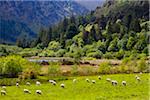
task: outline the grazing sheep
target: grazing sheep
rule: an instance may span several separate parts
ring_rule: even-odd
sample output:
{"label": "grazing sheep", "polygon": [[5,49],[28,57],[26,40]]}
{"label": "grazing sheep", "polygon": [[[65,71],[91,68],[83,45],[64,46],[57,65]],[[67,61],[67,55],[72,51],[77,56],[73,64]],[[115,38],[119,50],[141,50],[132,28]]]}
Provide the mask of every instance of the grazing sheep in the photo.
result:
{"label": "grazing sheep", "polygon": [[40,90],[36,90],[36,94],[37,94],[41,95],[42,93],[42,91]]}
{"label": "grazing sheep", "polygon": [[101,76],[98,76],[98,79],[101,80]]}
{"label": "grazing sheep", "polygon": [[111,79],[109,78],[107,78],[106,81],[111,82]]}
{"label": "grazing sheep", "polygon": [[97,82],[94,80],[92,80],[92,83],[95,84]]}
{"label": "grazing sheep", "polygon": [[142,72],[138,73],[141,74],[142,74]]}
{"label": "grazing sheep", "polygon": [[55,81],[53,80],[49,80],[50,83],[53,83]]}
{"label": "grazing sheep", "polygon": [[32,94],[30,93],[32,92],[27,89],[22,90],[24,91],[24,93],[28,94]]}
{"label": "grazing sheep", "polygon": [[57,83],[55,81],[51,84],[56,85]]}
{"label": "grazing sheep", "polygon": [[49,81],[52,85],[56,85],[57,83],[53,80],[49,80]]}
{"label": "grazing sheep", "polygon": [[87,77],[86,82],[88,82],[89,84],[90,81]]}
{"label": "grazing sheep", "polygon": [[18,82],[16,82],[16,87],[18,87],[19,89],[20,86]]}
{"label": "grazing sheep", "polygon": [[6,91],[5,90],[1,90],[1,95],[6,95]]}
{"label": "grazing sheep", "polygon": [[26,85],[29,86],[30,86],[30,82],[26,82]]}
{"label": "grazing sheep", "polygon": [[2,89],[6,91],[6,86],[2,86]]}
{"label": "grazing sheep", "polygon": [[111,82],[113,86],[115,86],[119,83],[115,80],[112,80]]}
{"label": "grazing sheep", "polygon": [[122,85],[125,86],[126,86],[126,81],[122,81]]}
{"label": "grazing sheep", "polygon": [[137,81],[141,81],[140,77],[137,76],[136,79]]}
{"label": "grazing sheep", "polygon": [[39,86],[42,84],[38,81],[36,81],[36,85]]}
{"label": "grazing sheep", "polygon": [[73,83],[76,83],[77,79],[73,79]]}
{"label": "grazing sheep", "polygon": [[63,84],[59,85],[63,88],[65,88],[65,84]]}

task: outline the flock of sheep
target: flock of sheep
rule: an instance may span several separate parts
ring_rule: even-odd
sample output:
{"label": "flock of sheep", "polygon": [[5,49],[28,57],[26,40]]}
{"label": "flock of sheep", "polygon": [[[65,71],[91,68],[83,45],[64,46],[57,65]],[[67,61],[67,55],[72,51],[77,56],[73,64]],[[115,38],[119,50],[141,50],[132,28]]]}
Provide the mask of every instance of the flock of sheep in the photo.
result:
{"label": "flock of sheep", "polygon": [[[113,80],[109,78],[107,78],[106,81],[109,82],[114,86],[118,85],[118,82],[115,80]],[[7,86],[2,86],[1,95],[6,95],[7,94],[6,87]],[[94,84],[96,83],[96,80],[91,80],[87,78],[86,77],[86,82],[90,83],[90,82]],[[23,89],[23,92],[26,94],[31,94],[31,91],[27,89]],[[38,95],[41,95],[42,94],[42,90],[37,90],[34,92]],[[51,85],[56,85],[57,84],[56,81],[52,80],[49,80],[49,83],[53,84]],[[140,77],[136,75],[135,78],[137,81],[141,81]],[[127,84],[127,82],[126,81],[122,81],[121,85],[122,84],[124,86],[128,85]],[[63,84],[60,84],[61,89],[62,88],[65,88],[65,84],[61,83]],[[42,84],[38,81],[36,81],[36,85],[39,86]],[[17,86],[19,89],[20,86],[18,81],[16,84],[16,88]],[[29,86],[31,85],[30,82],[26,82],[26,85]],[[77,81],[77,79],[73,79],[73,83],[76,83]],[[100,76],[98,76],[98,79],[100,80],[103,78]],[[140,74],[142,74],[141,72]]]}

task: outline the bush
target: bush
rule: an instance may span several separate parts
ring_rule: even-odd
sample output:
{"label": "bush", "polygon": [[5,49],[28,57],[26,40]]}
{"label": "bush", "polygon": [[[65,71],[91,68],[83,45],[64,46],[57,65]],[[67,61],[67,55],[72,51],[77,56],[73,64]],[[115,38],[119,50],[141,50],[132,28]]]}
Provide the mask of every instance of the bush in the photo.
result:
{"label": "bush", "polygon": [[66,51],[65,49],[60,49],[57,51],[55,56],[59,57],[63,57]]}
{"label": "bush", "polygon": [[[37,64],[29,62],[29,61],[19,56],[8,56],[6,57],[1,57],[0,60],[0,66],[1,64],[0,69],[0,76],[3,78],[4,77],[17,78],[19,75],[20,77],[24,76],[22,77],[26,76],[25,74],[26,72],[27,76],[31,76],[33,75],[29,75],[39,71],[36,70],[39,70],[39,66]],[[32,78],[34,77],[29,77]]]}
{"label": "bush", "polygon": [[97,51],[95,52],[91,52],[87,54],[87,57],[100,58],[102,57],[103,53],[101,51]]}
{"label": "bush", "polygon": [[74,75],[78,75],[78,67],[79,66],[75,65],[71,67],[71,74]]}
{"label": "bush", "polygon": [[50,65],[48,67],[48,75],[51,76],[59,76],[60,74],[60,65],[56,63],[50,63]]}
{"label": "bush", "polygon": [[22,72],[19,76],[19,78],[24,80],[25,79],[36,79],[40,72],[41,65],[40,67],[40,65],[35,63],[30,62],[26,64],[25,67]]}
{"label": "bush", "polygon": [[106,74],[110,73],[111,64],[108,62],[104,62],[100,63],[98,71],[99,74]]}
{"label": "bush", "polygon": [[142,71],[147,72],[148,72],[149,68],[147,64],[146,65],[146,60],[144,58],[140,59],[137,63],[138,71],[140,72],[144,72]]}
{"label": "bush", "polygon": [[93,66],[85,66],[79,69],[79,75],[93,75],[97,72],[94,72],[97,70],[94,70]]}
{"label": "bush", "polygon": [[113,59],[114,57],[114,56],[113,52],[106,52],[103,56],[104,58],[109,59]]}
{"label": "bush", "polygon": [[1,57],[0,60],[0,66],[1,64],[0,69],[1,73],[0,71],[2,77],[16,77],[20,74],[18,73],[21,73],[23,69],[25,66],[25,65],[28,61],[27,60],[22,58],[19,56],[9,56],[5,57]]}

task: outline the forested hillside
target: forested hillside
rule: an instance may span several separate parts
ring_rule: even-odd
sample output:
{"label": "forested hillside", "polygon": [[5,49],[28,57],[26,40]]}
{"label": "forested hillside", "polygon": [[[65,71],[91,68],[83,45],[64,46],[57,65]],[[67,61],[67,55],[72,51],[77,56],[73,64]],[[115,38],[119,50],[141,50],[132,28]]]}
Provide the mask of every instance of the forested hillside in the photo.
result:
{"label": "forested hillside", "polygon": [[34,0],[29,1],[23,0],[17,0],[12,1],[8,0],[9,1],[4,0],[2,1],[0,1],[0,43],[8,43],[13,44],[15,43],[18,36],[23,36],[30,37],[31,39],[36,37],[37,34],[41,27],[46,27],[51,26],[57,23],[62,20],[65,16],[69,18],[71,14],[69,13],[73,13],[75,15],[83,15],[87,13],[88,11],[86,8],[77,3],[73,1],[58,1],[52,0],[48,1]]}
{"label": "forested hillside", "polygon": [[[19,37],[16,44],[20,47],[25,48],[31,48],[29,49],[25,49],[17,54],[25,56],[35,56],[61,57],[63,56],[79,58],[82,57],[107,58],[115,58],[120,59],[131,56],[137,57],[144,56],[148,55],[148,36],[149,28],[148,30],[149,20],[149,5],[148,1],[143,1],[137,0],[139,1],[117,0],[107,0],[102,7],[97,7],[96,10],[85,16],[74,17],[74,13],[69,19],[65,17],[63,21],[54,26],[52,26],[46,29],[41,27],[37,38],[31,41],[29,41],[27,37],[23,36]],[[5,50],[5,54],[7,54],[7,50]]]}

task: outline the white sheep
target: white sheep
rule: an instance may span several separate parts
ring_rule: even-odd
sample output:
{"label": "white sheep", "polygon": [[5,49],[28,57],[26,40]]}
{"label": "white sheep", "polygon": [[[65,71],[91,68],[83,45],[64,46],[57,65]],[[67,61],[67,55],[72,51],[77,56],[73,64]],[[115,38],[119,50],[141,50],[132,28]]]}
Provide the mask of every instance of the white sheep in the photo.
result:
{"label": "white sheep", "polygon": [[95,84],[97,82],[94,80],[92,80],[92,83]]}
{"label": "white sheep", "polygon": [[115,80],[112,80],[111,82],[113,86],[115,86],[119,83]]}
{"label": "white sheep", "polygon": [[20,87],[19,83],[17,81],[16,83],[16,87]]}
{"label": "white sheep", "polygon": [[49,81],[52,85],[56,85],[57,83],[53,80],[49,80]]}
{"label": "white sheep", "polygon": [[40,90],[36,90],[36,94],[37,94],[41,95],[42,93],[42,91]]}
{"label": "white sheep", "polygon": [[2,86],[2,89],[6,91],[6,86]]}
{"label": "white sheep", "polygon": [[42,84],[38,81],[36,81],[36,85],[39,86]]}
{"label": "white sheep", "polygon": [[65,88],[65,84],[63,84],[59,85],[63,88]]}
{"label": "white sheep", "polygon": [[107,78],[106,81],[111,82],[111,79],[109,78]]}
{"label": "white sheep", "polygon": [[27,89],[22,90],[25,92],[23,93],[32,94],[30,93],[32,92]]}
{"label": "white sheep", "polygon": [[51,84],[56,85],[57,83],[55,81]]}
{"label": "white sheep", "polygon": [[26,85],[29,86],[30,86],[30,82],[26,82]]}
{"label": "white sheep", "polygon": [[87,77],[86,82],[88,82],[89,84],[90,81]]}
{"label": "white sheep", "polygon": [[5,90],[1,90],[1,95],[6,95],[6,91]]}
{"label": "white sheep", "polygon": [[141,81],[140,77],[137,76],[136,79],[137,81]]}
{"label": "white sheep", "polygon": [[73,79],[73,83],[76,83],[77,79]]}
{"label": "white sheep", "polygon": [[141,74],[142,74],[142,72],[138,73]]}
{"label": "white sheep", "polygon": [[53,83],[55,81],[53,80],[49,80],[50,83]]}
{"label": "white sheep", "polygon": [[98,79],[101,80],[101,76],[98,76]]}
{"label": "white sheep", "polygon": [[125,86],[126,86],[126,81],[122,81],[122,85]]}

